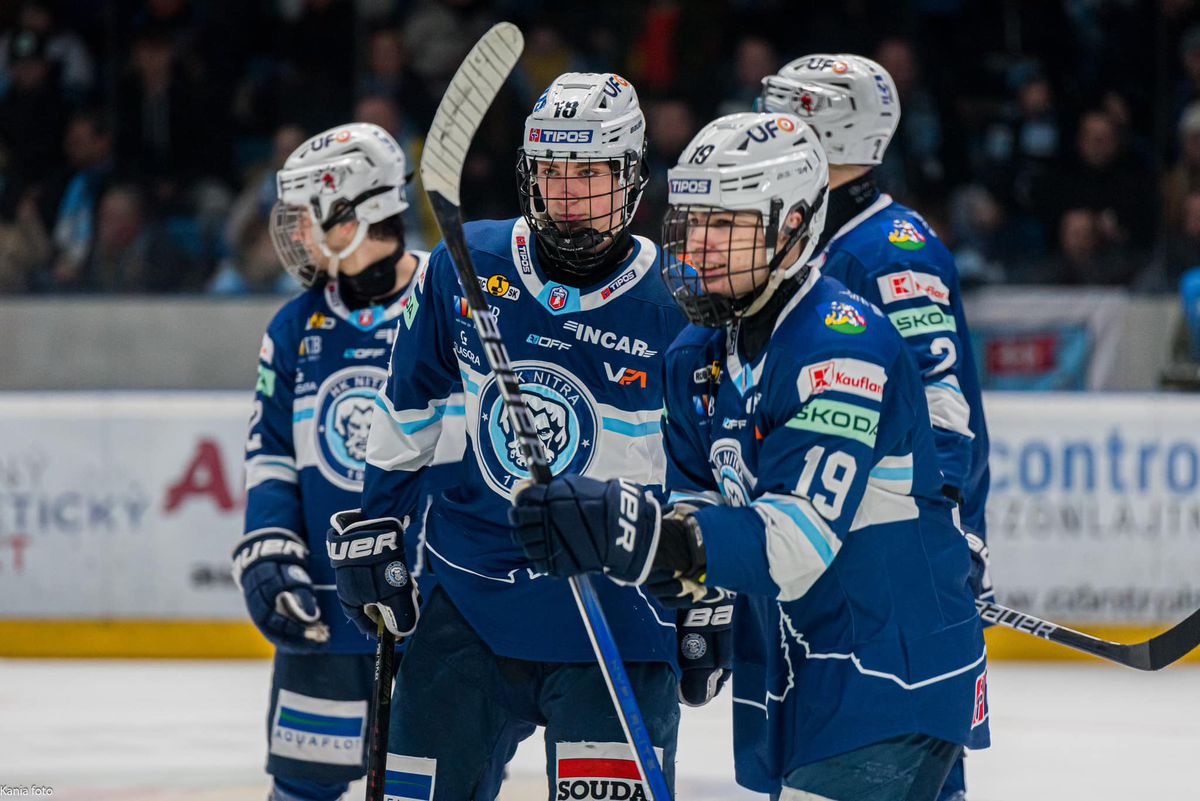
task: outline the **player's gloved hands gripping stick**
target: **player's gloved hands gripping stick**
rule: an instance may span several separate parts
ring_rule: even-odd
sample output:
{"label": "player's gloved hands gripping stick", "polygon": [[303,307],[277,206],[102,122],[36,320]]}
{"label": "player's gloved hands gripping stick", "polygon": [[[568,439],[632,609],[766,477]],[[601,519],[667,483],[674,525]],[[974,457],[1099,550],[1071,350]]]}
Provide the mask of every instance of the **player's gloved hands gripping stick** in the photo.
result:
{"label": "player's gloved hands gripping stick", "polygon": [[417,586],[404,561],[403,536],[407,523],[393,518],[363,519],[359,509],[333,514],[327,536],[328,555],[334,570],[339,601],[347,618],[367,636],[374,637],[377,633],[377,623],[382,620],[387,629],[397,637],[408,637],[415,629],[419,615],[419,597]]}

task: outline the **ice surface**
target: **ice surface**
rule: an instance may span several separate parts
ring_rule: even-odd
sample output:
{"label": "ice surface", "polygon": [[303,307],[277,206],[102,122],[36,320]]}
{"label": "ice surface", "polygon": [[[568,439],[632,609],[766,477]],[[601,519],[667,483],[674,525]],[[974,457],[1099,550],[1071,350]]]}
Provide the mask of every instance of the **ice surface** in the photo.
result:
{"label": "ice surface", "polygon": [[[214,662],[34,661],[0,660],[0,787],[35,784],[53,787],[55,801],[263,801],[267,784],[262,771],[269,664],[264,662]],[[991,667],[993,749],[971,755],[967,765],[971,801],[1196,801],[1200,796],[1194,761],[1200,753],[1200,669],[1183,665],[1154,675],[1098,664],[1035,664],[1000,662]],[[728,689],[719,700],[700,710],[685,709],[677,767],[681,801],[708,801],[765,798],[737,788],[733,781]],[[514,761],[500,801],[545,798],[544,758],[539,735],[524,744]],[[350,799],[362,799],[362,788],[353,789]]]}

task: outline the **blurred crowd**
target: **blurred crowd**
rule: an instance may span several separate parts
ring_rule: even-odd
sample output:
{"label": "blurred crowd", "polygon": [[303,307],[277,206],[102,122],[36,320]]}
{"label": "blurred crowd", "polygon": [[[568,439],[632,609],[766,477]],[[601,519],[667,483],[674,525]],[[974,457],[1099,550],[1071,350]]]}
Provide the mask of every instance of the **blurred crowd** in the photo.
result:
{"label": "blurred crowd", "polygon": [[[715,115],[750,109],[762,78],[800,54],[843,51],[870,55],[890,71],[898,86],[904,115],[879,176],[885,190],[923,212],[955,252],[965,283],[1101,284],[1173,292],[1183,271],[1200,263],[1200,1],[1190,0],[912,0],[906,3],[861,0],[816,5],[784,0],[618,0],[602,5],[514,0],[9,0],[0,3],[0,293],[41,292],[286,292],[295,289],[273,256],[268,228],[276,168],[308,135],[350,119],[377,123],[395,134],[415,167],[432,113],[450,76],[479,35],[498,19],[515,20],[527,36],[524,57],[481,129],[464,174],[465,217],[509,217],[517,214],[514,166],[524,115],[553,76],[568,70],[617,71],[635,83],[648,117],[648,159],[654,178],[637,215],[639,232],[655,237],[667,197],[663,175],[698,128]],[[406,223],[409,247],[431,247],[438,235],[417,184]]]}

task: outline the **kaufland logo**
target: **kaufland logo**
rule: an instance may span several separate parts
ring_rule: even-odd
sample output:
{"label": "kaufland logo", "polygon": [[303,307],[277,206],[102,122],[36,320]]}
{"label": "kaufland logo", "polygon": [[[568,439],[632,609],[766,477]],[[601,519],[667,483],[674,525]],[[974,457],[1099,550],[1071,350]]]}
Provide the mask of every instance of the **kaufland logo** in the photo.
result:
{"label": "kaufland logo", "polygon": [[837,391],[855,395],[881,402],[883,386],[886,381],[886,374],[881,366],[855,359],[836,359],[820,363],[809,365],[804,368],[798,382],[801,401],[807,401],[810,397],[829,391]]}
{"label": "kaufland logo", "polygon": [[711,181],[708,179],[670,179],[670,192],[673,194],[708,194],[711,190]]}
{"label": "kaufland logo", "polygon": [[547,129],[531,128],[529,134],[529,141],[553,144],[582,144],[591,143],[593,132],[589,130],[569,129]]}
{"label": "kaufland logo", "polygon": [[901,272],[887,274],[878,278],[877,282],[885,304],[922,296],[927,297],[942,305],[949,305],[949,290],[939,277],[935,275],[908,270]]}

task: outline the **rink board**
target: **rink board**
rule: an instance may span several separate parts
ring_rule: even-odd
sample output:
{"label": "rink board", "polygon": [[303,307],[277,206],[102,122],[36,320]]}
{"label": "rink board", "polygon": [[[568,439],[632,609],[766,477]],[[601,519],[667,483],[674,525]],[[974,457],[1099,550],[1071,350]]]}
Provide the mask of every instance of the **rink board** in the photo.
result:
{"label": "rink board", "polygon": [[[111,393],[0,393],[0,656],[262,657],[271,650],[245,621],[241,596],[228,574],[229,555],[241,532],[244,498],[242,471],[243,442],[251,405],[250,392],[115,392]],[[1142,641],[1200,607],[1200,491],[1200,399],[1182,395],[996,393],[986,398],[993,453],[989,527],[995,581],[1001,602],[1118,641]],[[989,635],[990,651],[997,658],[1067,658],[1073,652],[999,630]]]}

